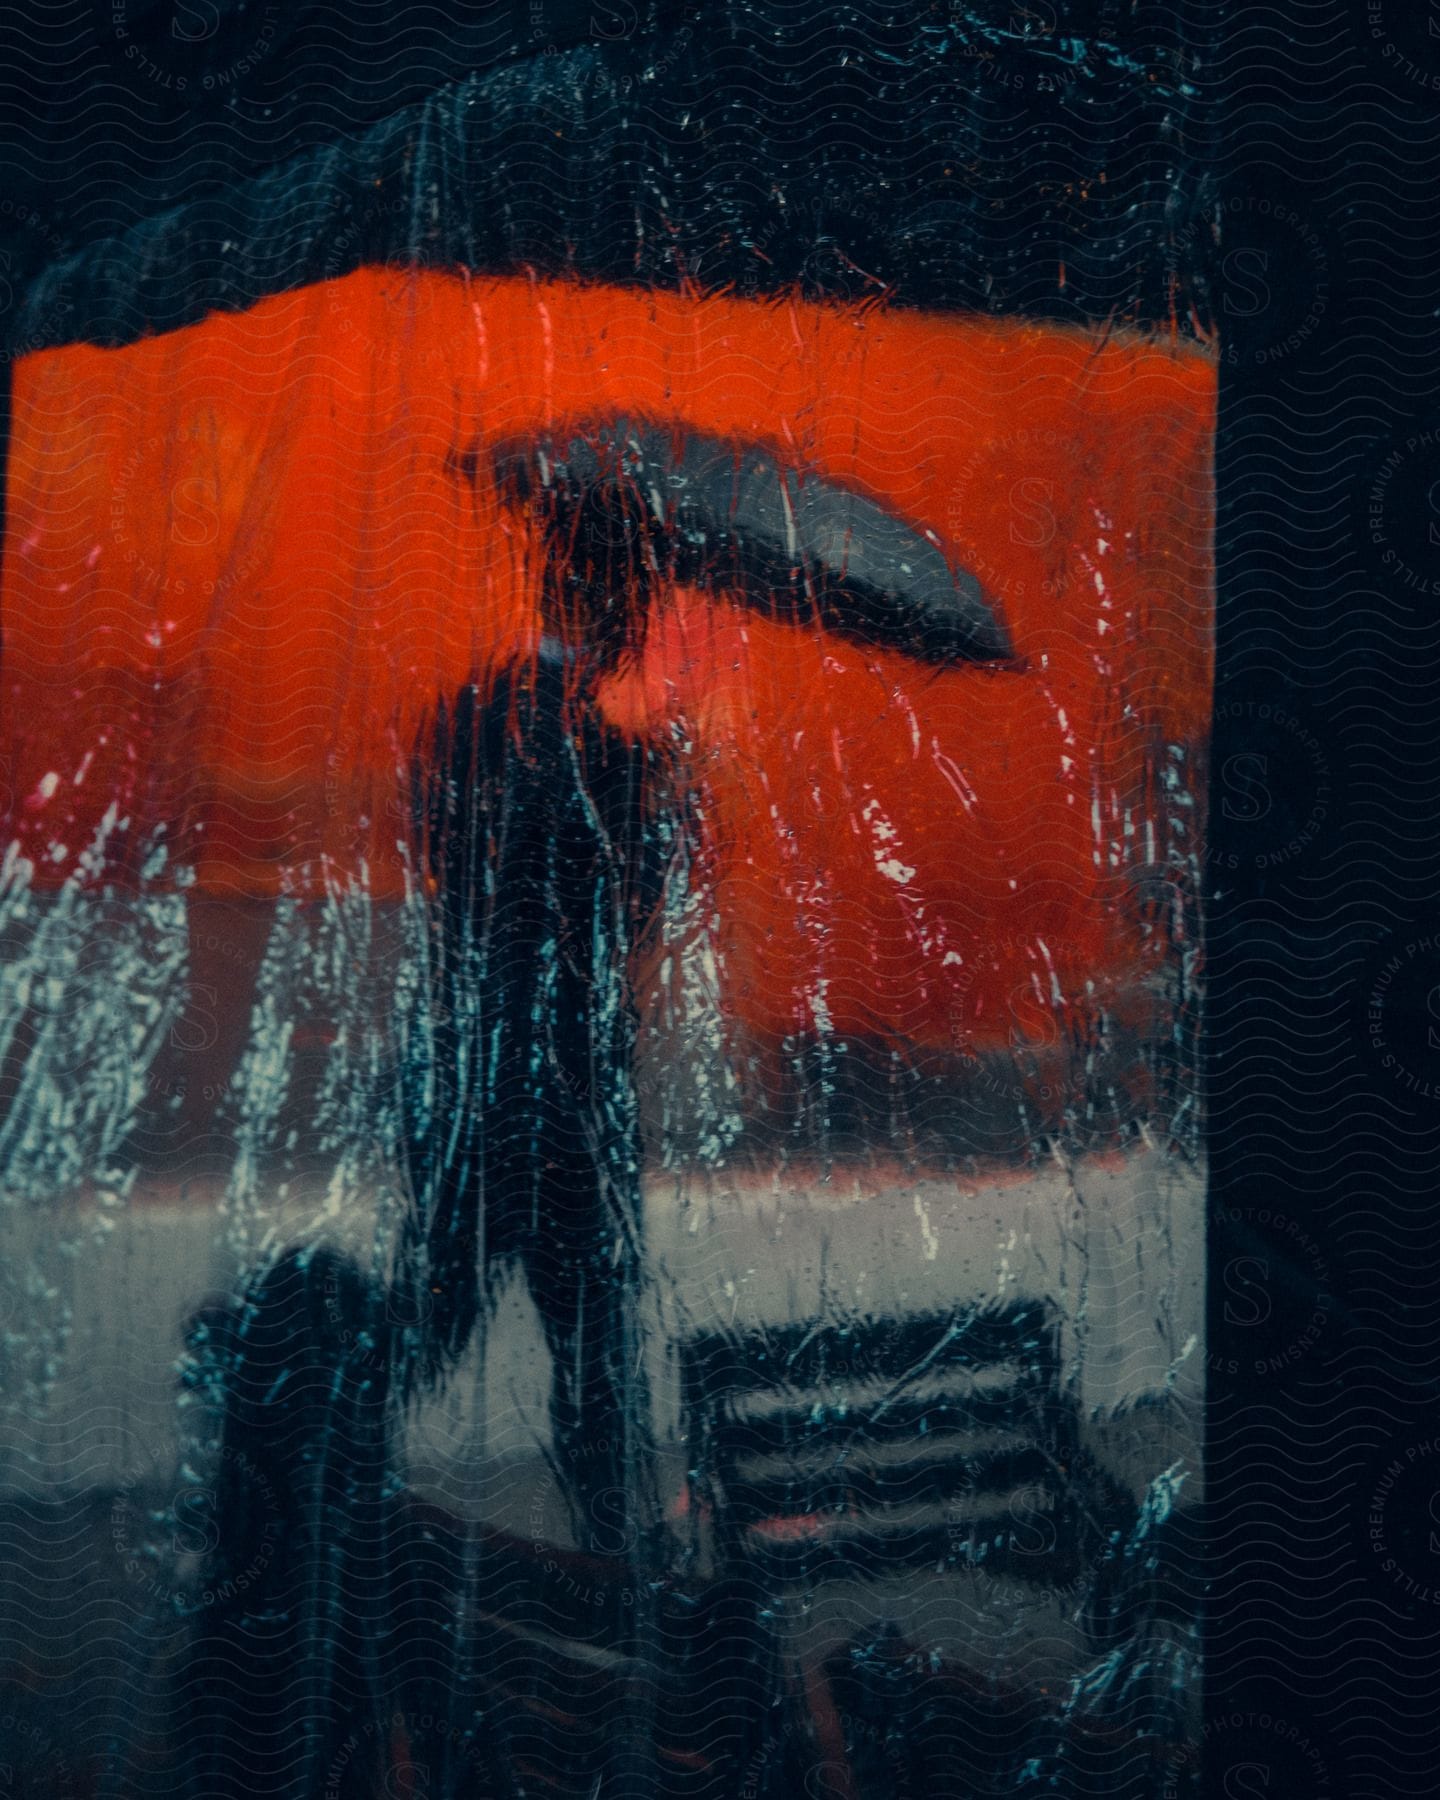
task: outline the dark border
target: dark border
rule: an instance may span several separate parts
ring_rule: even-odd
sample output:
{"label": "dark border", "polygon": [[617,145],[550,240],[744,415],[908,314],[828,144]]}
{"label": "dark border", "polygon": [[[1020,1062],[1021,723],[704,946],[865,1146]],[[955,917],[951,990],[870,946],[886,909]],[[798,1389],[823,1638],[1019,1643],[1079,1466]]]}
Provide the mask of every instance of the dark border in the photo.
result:
{"label": "dark border", "polygon": [[[1208,1791],[1417,1796],[1432,1791],[1439,1746],[1440,1608],[1409,1593],[1374,1553],[1372,1505],[1388,1462],[1440,1430],[1440,1232],[1434,1224],[1440,1109],[1384,1066],[1370,1029],[1370,1003],[1387,954],[1440,928],[1440,741],[1431,691],[1440,619],[1372,542],[1371,498],[1386,457],[1440,417],[1440,253],[1430,200],[1440,186],[1440,85],[1424,85],[1426,8],[1377,0],[1224,8],[1217,96],[1223,220],[1241,221],[1222,256],[1218,300],[1222,369],[1218,472],[1218,667],[1209,842],[1207,1037],[1212,1219],[1208,1321],[1209,1622],[1205,1713]],[[1384,1532],[1424,1551],[1429,1491],[1412,1487],[1389,1505]],[[1426,981],[1392,999],[1385,1029],[1408,1047],[1427,1042]],[[1256,274],[1304,289],[1257,311]]]}

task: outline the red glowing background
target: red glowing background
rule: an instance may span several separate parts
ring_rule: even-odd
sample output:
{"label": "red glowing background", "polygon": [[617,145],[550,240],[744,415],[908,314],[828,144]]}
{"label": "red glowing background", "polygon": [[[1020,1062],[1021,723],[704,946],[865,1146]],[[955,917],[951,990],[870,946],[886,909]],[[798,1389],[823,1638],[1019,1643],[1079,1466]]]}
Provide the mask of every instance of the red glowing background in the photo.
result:
{"label": "red glowing background", "polygon": [[1213,363],[1198,350],[1159,337],[960,316],[370,269],[117,350],[79,345],[32,355],[16,365],[3,590],[3,761],[17,835],[39,883],[69,880],[113,801],[137,844],[158,824],[202,892],[250,897],[315,889],[324,867],[365,872],[378,897],[401,892],[402,772],[424,713],[473,674],[534,642],[541,557],[536,529],[480,481],[456,479],[458,453],[573,418],[625,414],[771,443],[930,531],[995,594],[1024,669],[929,668],[677,591],[650,632],[640,665],[607,688],[606,709],[629,732],[681,719],[703,792],[729,1009],[753,1030],[771,1033],[811,1017],[817,991],[836,1029],[938,1044],[985,1039],[1026,995],[1123,994],[1151,956],[1126,870],[1163,858],[1161,774],[1182,746],[1196,793],[1211,700]]}

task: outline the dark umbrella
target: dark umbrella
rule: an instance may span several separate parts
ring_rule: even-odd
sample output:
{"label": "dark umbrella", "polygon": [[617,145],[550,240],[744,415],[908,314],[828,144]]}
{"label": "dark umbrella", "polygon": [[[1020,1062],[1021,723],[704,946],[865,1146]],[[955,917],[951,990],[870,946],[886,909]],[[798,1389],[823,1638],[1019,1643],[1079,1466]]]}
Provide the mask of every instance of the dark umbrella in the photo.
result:
{"label": "dark umbrella", "polygon": [[899,650],[926,662],[1007,661],[1013,650],[993,599],[970,571],[950,567],[933,538],[860,493],[839,486],[765,446],[736,443],[615,419],[499,450],[494,459],[500,490],[533,505],[561,562],[551,565],[550,590],[563,611],[583,617],[587,634],[603,630],[606,616],[625,606],[627,589],[661,580],[706,588],[793,623],[809,621],[866,646]]}

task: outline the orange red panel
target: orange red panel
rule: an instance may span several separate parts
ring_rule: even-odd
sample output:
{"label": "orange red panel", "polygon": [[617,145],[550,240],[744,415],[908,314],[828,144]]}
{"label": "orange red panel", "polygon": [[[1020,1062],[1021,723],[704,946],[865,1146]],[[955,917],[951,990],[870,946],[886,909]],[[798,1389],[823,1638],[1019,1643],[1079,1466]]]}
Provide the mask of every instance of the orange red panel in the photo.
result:
{"label": "orange red panel", "polygon": [[317,892],[325,869],[359,870],[381,897],[401,892],[405,768],[423,714],[476,670],[524,652],[536,636],[541,547],[530,523],[473,474],[476,447],[570,420],[625,414],[776,444],[932,533],[996,595],[1024,669],[929,668],[676,591],[650,631],[642,661],[605,691],[611,719],[635,733],[680,724],[703,800],[729,1004],[756,1028],[787,1029],[824,1008],[835,1027],[942,1042],[985,1033],[1035,997],[1035,1032],[1060,995],[1134,979],[1147,954],[1124,868],[1165,858],[1162,778],[1204,750],[1211,690],[1211,468],[1216,371],[1203,354],[1154,338],[955,316],[371,269],[118,351],[71,345],[16,365],[3,590],[3,745],[18,837],[41,882],[67,879],[115,801],[132,843],[163,823],[173,859],[213,893]]}

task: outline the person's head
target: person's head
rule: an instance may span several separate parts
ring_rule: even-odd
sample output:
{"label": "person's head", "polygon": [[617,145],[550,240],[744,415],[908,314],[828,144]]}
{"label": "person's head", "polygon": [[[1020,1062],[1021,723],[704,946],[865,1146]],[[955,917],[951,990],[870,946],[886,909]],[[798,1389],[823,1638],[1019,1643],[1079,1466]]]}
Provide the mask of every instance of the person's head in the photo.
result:
{"label": "person's head", "polygon": [[372,1475],[383,1463],[389,1353],[382,1294],[343,1253],[324,1245],[292,1248],[254,1274],[240,1295],[199,1308],[186,1326],[182,1385],[220,1410],[221,1447],[217,1492],[220,1514],[232,1519],[231,1536],[245,1534],[245,1496],[259,1490],[292,1519],[301,1515],[306,1497],[323,1490],[331,1495]]}

